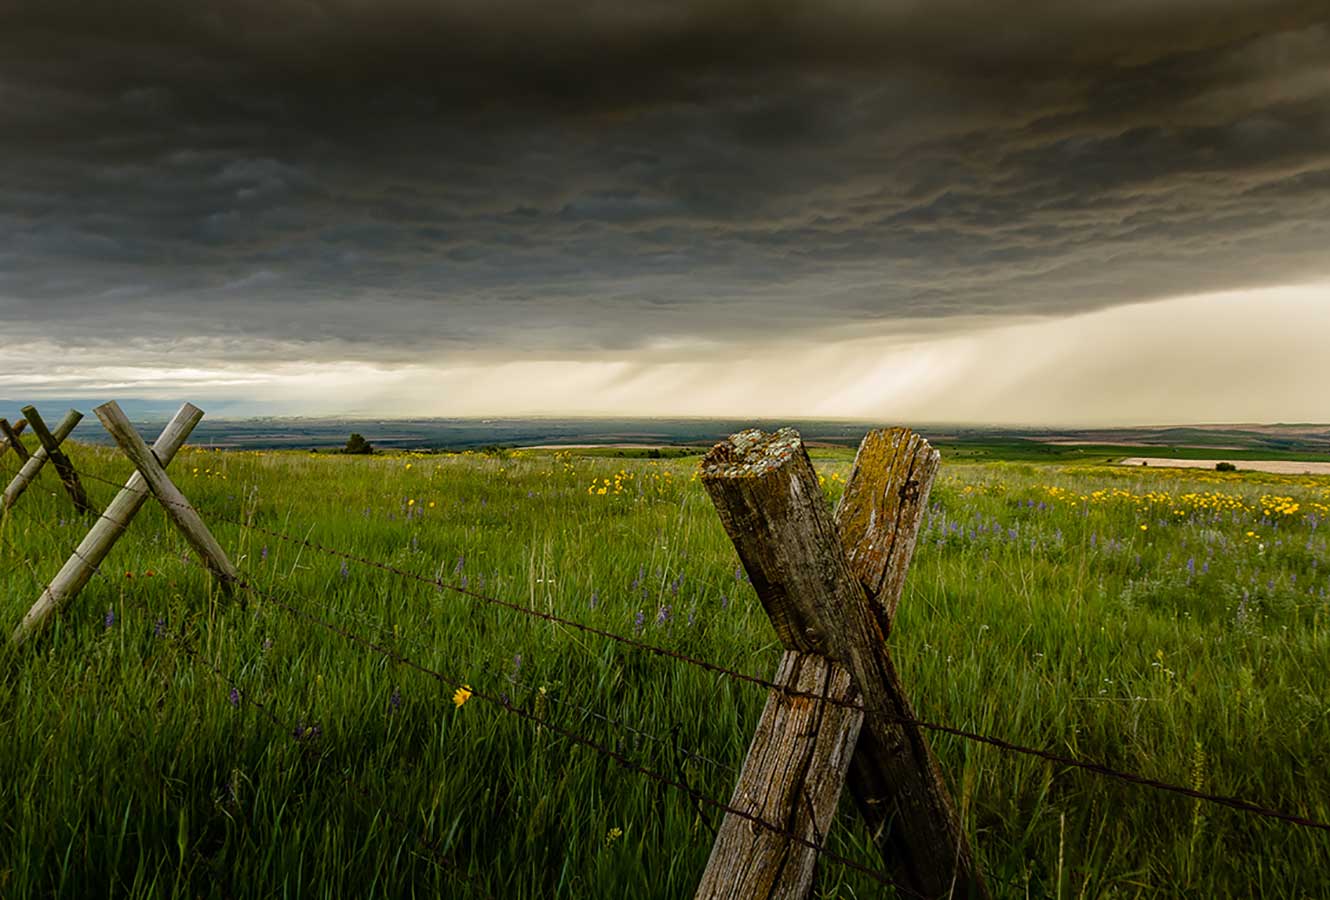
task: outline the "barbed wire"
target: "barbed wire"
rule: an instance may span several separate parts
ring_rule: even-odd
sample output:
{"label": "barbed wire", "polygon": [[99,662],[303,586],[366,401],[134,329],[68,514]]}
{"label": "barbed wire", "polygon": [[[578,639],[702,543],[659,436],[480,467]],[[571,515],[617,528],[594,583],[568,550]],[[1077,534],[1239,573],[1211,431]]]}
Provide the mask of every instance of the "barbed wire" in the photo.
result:
{"label": "barbed wire", "polygon": [[[566,626],[685,663],[714,673],[797,697],[863,711],[862,701],[847,700],[794,689],[760,677],[739,672],[675,651],[549,613],[507,601],[371,559],[226,516],[210,509],[210,514],[217,520],[248,529],[334,557],[389,572],[399,577],[458,593],[480,601],[549,622]],[[1212,793],[1115,768],[1103,763],[1078,759],[1050,751],[1023,745],[1000,738],[923,719],[890,715],[889,719],[899,724],[945,734],[1013,753],[1029,756],[1124,782],[1171,793],[1303,827],[1330,832],[1330,823],[1291,813],[1232,796]]]}
{"label": "barbed wire", "polygon": [[[346,785],[378,808],[379,812],[391,819],[419,844],[429,852],[437,866],[448,875],[465,883],[473,889],[480,889],[485,897],[490,897],[470,876],[460,870],[457,863],[442,852],[437,843],[417,831],[404,816],[392,809],[384,800],[343,772],[338,774]],[[164,628],[163,633],[194,662],[203,666],[211,676],[224,682],[233,692],[237,702],[243,702],[253,707],[277,729],[292,735],[302,753],[312,758],[314,750],[308,745],[299,743],[298,731],[292,731],[275,713],[232,678],[198,652],[183,635],[176,635]],[[116,582],[115,578],[75,550],[72,554],[90,568],[94,574],[112,584]],[[51,526],[25,510],[23,515],[28,522],[39,526],[53,539],[60,537]],[[136,606],[149,613],[148,603],[131,594]]]}
{"label": "barbed wire", "polygon": [[[922,895],[888,875],[835,852],[823,845],[787,830],[752,813],[711,797],[688,784],[636,762],[619,751],[515,705],[503,696],[466,685],[468,699],[475,697],[613,760],[625,769],[682,792],[695,800],[741,818],[761,828],[814,851],[832,861],[870,877],[881,884],[923,899]],[[461,679],[451,678],[374,641],[285,602],[240,577],[234,580],[237,585],[259,599],[272,603],[292,615],[305,620],[430,678],[438,683],[454,690],[465,687]]]}

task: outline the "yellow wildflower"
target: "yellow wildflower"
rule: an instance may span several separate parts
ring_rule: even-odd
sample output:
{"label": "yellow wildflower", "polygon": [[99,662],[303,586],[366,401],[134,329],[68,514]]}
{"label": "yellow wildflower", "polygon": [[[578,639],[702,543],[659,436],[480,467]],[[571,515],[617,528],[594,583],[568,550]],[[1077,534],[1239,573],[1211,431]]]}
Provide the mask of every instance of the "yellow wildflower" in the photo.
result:
{"label": "yellow wildflower", "polygon": [[472,691],[469,685],[464,684],[456,690],[453,696],[453,701],[456,707],[461,707],[472,695]]}

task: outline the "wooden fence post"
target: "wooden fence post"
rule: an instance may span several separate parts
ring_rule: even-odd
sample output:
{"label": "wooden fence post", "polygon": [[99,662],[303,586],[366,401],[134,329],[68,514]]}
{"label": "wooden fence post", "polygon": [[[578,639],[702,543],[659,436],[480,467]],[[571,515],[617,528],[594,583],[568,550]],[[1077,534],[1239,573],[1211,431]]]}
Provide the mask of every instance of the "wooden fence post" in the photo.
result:
{"label": "wooden fence post", "polygon": [[21,419],[12,425],[5,418],[0,418],[0,432],[3,436],[3,440],[0,440],[0,458],[12,448],[20,459],[20,463],[27,461],[29,454],[19,437],[27,425],[26,419]]}
{"label": "wooden fence post", "polygon": [[[142,475],[135,472],[93,526],[75,551],[53,579],[13,633],[12,640],[17,645],[33,636],[86,585],[149,496],[149,489]],[[163,465],[169,464],[204,414],[192,404],[186,403],[178,411],[153,445],[153,452]]]}
{"label": "wooden fence post", "polygon": [[[744,431],[717,445],[703,461],[702,480],[787,653],[818,656],[849,674],[848,692],[831,696],[859,696],[864,710],[821,719],[814,742],[827,747],[855,744],[849,771],[852,792],[896,881],[924,897],[988,895],[928,744],[919,729],[907,723],[915,717],[884,645],[937,463],[936,451],[906,429],[874,432],[865,438],[835,521],[825,503],[816,474],[793,428],[771,433]],[[731,814],[723,821],[698,897],[801,897],[811,883],[815,852],[773,834],[767,848],[735,838],[749,822]],[[759,727],[731,805],[752,809],[752,785],[782,784],[783,768],[805,766],[804,799],[792,793],[768,798],[761,817],[775,824],[792,824],[803,839],[812,840],[816,816],[801,818],[799,803],[833,810],[846,772],[842,754],[784,756],[769,747],[799,747],[795,734],[771,735]],[[834,708],[825,703],[771,692],[763,723],[774,705]],[[807,721],[786,716],[790,727],[807,727]]]}
{"label": "wooden fence post", "polygon": [[[18,500],[30,484],[37,477],[48,458],[48,451],[44,445],[33,452],[6,488],[3,495],[3,504],[5,509],[11,508]],[[68,437],[84,416],[72,408],[65,416],[52,434],[52,438],[57,447]]]}
{"label": "wooden fence post", "polygon": [[28,405],[22,410],[37,437],[49,460],[56,469],[61,481],[77,510],[81,513],[91,513],[96,512],[89,502],[83,486],[71,462],[60,446],[61,441],[51,434],[37,410],[34,406]]}
{"label": "wooden fence post", "polygon": [[95,413],[126,455],[130,458],[169,517],[200,556],[227,593],[240,576],[223,549],[181,491],[172,482],[158,458],[143,441],[117,403],[111,401],[94,409]]}

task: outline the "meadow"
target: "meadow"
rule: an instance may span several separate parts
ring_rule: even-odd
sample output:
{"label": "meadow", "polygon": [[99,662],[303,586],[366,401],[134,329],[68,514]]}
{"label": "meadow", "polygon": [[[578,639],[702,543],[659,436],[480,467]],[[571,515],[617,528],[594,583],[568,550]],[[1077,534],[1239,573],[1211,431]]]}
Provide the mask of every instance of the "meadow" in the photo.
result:
{"label": "meadow", "polygon": [[[221,594],[155,504],[148,504],[87,589],[40,641],[0,659],[0,897],[689,897],[708,857],[717,812],[479,698],[488,693],[718,798],[726,801],[764,701],[763,689],[278,538],[286,534],[766,678],[774,671],[780,648],[688,459],[607,458],[566,452],[346,455],[184,449],[170,469],[257,593]],[[945,458],[889,644],[919,717],[1330,821],[1330,478]],[[930,737],[990,886],[998,897],[1330,897],[1330,835],[1115,781],[936,733]],[[0,524],[0,620],[14,626],[86,531],[49,471]],[[78,444],[71,451],[99,508],[131,470],[110,448]],[[881,897],[876,881],[824,862],[814,891],[817,897]],[[875,868],[880,866],[847,798],[828,846]],[[291,611],[319,617],[447,676],[438,682]],[[814,451],[829,503],[842,490],[852,453]]]}

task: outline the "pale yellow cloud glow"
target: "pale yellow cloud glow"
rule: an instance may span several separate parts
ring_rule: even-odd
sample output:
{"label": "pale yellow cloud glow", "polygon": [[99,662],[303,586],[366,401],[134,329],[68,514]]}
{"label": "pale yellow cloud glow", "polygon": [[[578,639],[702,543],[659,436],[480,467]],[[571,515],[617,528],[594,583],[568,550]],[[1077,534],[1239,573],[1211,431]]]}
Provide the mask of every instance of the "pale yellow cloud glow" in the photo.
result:
{"label": "pale yellow cloud glow", "polygon": [[114,364],[46,367],[40,375],[0,377],[0,391],[12,397],[63,395],[250,401],[256,412],[424,416],[552,415],[782,417],[848,417],[888,421],[1090,425],[1260,421],[1330,421],[1330,284],[1319,284],[1189,297],[1121,307],[1073,317],[945,329],[945,323],[917,323],[887,332],[760,346],[658,346],[631,356],[534,360],[455,360],[391,367],[362,362],[156,368]]}

